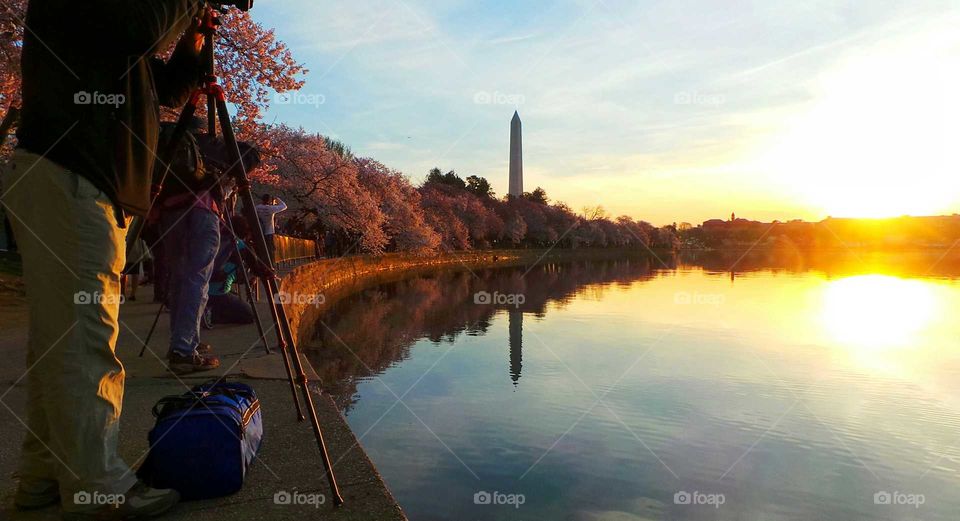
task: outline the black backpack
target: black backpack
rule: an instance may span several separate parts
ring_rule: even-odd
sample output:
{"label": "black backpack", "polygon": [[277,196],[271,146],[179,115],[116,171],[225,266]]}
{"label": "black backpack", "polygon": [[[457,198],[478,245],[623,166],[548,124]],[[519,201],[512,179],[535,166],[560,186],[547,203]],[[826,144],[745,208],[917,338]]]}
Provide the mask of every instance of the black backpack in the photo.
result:
{"label": "black backpack", "polygon": [[[163,176],[167,166],[157,159],[154,170],[154,184],[160,184],[162,179],[161,198],[188,192],[197,192],[209,188],[208,177],[204,164],[198,141],[195,135],[190,132],[185,132],[177,145],[169,162],[169,169],[164,180]],[[162,154],[166,149],[172,137],[176,126],[175,122],[161,122],[158,144],[158,151]]]}

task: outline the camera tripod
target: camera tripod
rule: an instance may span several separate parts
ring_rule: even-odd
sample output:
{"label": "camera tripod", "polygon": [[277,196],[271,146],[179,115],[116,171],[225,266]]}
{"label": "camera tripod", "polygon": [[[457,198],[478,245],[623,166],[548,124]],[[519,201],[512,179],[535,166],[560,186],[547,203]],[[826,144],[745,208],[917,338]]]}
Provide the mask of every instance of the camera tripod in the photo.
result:
{"label": "camera tripod", "polygon": [[[298,387],[308,414],[330,488],[334,505],[340,506],[343,502],[333,471],[314,404],[309,384],[281,297],[278,281],[257,214],[250,184],[229,115],[224,90],[218,83],[215,73],[214,47],[216,34],[220,24],[219,14],[208,5],[201,30],[205,37],[201,55],[204,70],[202,74],[201,86],[193,92],[180,114],[172,135],[160,155],[164,171],[159,182],[162,187],[170,170],[169,166],[180,140],[184,137],[202,98],[206,98],[208,132],[211,138],[216,136],[218,121],[223,135],[230,166],[226,174],[233,177],[242,206],[242,214],[248,224],[252,237],[252,251],[261,264],[269,268],[270,275],[259,277],[268,296],[268,306],[275,326],[279,349],[282,355],[299,422],[306,420],[298,394]],[[151,206],[157,201],[154,196]],[[233,234],[232,223],[229,228]]]}

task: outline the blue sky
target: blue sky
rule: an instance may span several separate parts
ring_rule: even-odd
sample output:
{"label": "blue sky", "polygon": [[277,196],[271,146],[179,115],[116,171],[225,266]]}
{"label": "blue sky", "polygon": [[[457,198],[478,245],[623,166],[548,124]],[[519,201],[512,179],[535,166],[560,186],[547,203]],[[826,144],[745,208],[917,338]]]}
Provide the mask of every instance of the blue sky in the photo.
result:
{"label": "blue sky", "polygon": [[916,182],[945,182],[956,163],[956,125],[960,61],[960,2],[883,0],[831,2],[548,0],[542,1],[258,0],[253,17],[276,32],[310,70],[298,103],[273,106],[267,118],[327,134],[348,143],[358,155],[371,156],[408,174],[417,183],[432,166],[486,176],[500,195],[506,191],[509,121],[515,109],[523,117],[526,187],[543,186],[554,199],[564,200],[574,208],[602,203],[613,215],[628,214],[660,224],[737,214],[761,219],[820,218],[830,214],[942,213],[956,205],[952,183],[936,197]]}

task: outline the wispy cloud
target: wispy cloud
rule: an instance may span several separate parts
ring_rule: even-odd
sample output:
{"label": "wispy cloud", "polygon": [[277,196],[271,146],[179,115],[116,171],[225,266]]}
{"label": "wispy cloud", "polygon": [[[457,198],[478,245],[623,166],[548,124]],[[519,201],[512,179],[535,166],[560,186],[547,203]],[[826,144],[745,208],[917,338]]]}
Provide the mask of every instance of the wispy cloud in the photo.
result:
{"label": "wispy cloud", "polygon": [[[317,120],[332,128],[360,154],[370,154],[419,180],[432,165],[487,176],[500,194],[505,191],[509,117],[518,108],[524,121],[527,180],[577,208],[604,194],[612,213],[630,213],[659,223],[675,221],[680,207],[689,221],[715,216],[713,200],[743,199],[738,214],[769,211],[771,201],[789,201],[791,187],[780,184],[786,168],[770,161],[769,148],[790,137],[798,121],[830,99],[824,81],[863,59],[882,59],[891,46],[910,46],[920,35],[936,33],[957,46],[960,39],[949,24],[956,22],[960,5],[940,0],[884,0],[876,2],[782,2],[763,8],[728,3],[612,0],[492,2],[402,0],[285,1],[282,13],[265,1],[254,14],[276,30],[313,71],[336,67],[315,84],[308,78],[305,90],[324,93],[328,102],[314,112],[279,107],[269,116],[314,130],[328,132]],[[913,91],[887,103],[907,107],[923,94]],[[940,66],[958,68],[955,54],[941,53]],[[801,217],[816,217],[819,210],[810,205]],[[798,206],[784,203],[785,211],[801,211]]]}
{"label": "wispy cloud", "polygon": [[494,46],[514,43],[532,39],[537,37],[537,34],[527,34],[523,35],[519,35],[507,36],[496,38],[491,39],[484,42],[487,45]]}

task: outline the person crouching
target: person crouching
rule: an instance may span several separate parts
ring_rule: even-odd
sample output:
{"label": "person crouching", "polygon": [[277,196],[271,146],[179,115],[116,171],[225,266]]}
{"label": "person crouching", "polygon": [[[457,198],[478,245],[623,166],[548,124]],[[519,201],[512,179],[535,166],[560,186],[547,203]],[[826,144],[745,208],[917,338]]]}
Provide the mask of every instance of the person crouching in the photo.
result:
{"label": "person crouching", "polygon": [[[233,232],[225,227],[221,230],[222,242],[209,287],[209,299],[207,305],[207,310],[210,324],[249,324],[254,322],[254,316],[252,308],[237,295],[231,292],[244,265],[254,266],[256,262],[247,246],[245,239],[247,235],[247,223],[241,218],[232,219]],[[243,259],[238,258],[238,250]]]}

